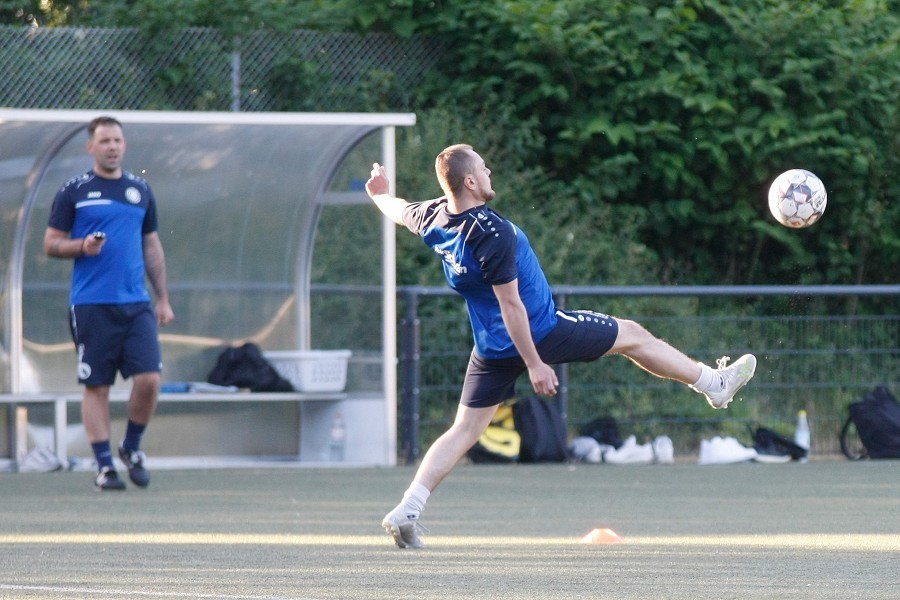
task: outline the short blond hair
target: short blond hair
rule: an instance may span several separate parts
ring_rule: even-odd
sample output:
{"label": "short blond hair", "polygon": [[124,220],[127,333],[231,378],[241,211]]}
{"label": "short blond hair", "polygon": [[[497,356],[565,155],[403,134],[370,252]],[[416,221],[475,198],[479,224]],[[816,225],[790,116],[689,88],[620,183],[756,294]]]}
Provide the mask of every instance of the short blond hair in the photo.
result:
{"label": "short blond hair", "polygon": [[466,176],[474,171],[473,159],[470,153],[473,149],[471,145],[465,144],[456,144],[445,148],[435,159],[435,170],[441,188],[448,194],[457,194],[462,190]]}

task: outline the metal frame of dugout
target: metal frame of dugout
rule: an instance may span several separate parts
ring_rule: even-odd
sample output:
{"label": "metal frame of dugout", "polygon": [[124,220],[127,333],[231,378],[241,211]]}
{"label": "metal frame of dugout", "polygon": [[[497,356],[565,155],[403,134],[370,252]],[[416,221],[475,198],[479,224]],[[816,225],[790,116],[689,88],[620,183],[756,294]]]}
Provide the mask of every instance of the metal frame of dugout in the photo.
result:
{"label": "metal frame of dugout", "polygon": [[[370,204],[360,185],[377,159],[395,181],[395,127],[415,125],[415,114],[363,113],[217,113],[213,112],[0,110],[0,399],[8,405],[9,445],[19,445],[15,429],[17,408],[36,404],[53,405],[56,450],[59,455],[70,404],[82,397],[75,382],[73,351],[63,316],[68,288],[67,261],[49,261],[39,247],[53,195],[64,180],[91,167],[84,149],[86,123],[100,114],[112,115],[123,123],[129,143],[125,168],[150,180],[160,208],[160,232],[167,255],[170,289],[176,308],[176,323],[161,332],[166,381],[202,380],[215,353],[226,346],[254,340],[265,350],[332,349],[329,327],[363,329],[359,323],[313,322],[310,309],[317,230],[323,211]],[[300,429],[296,459],[315,462],[335,411],[342,411],[347,427],[347,462],[394,466],[397,459],[397,422],[395,224],[373,212],[368,261],[380,252],[380,269],[358,269],[372,279],[360,283],[380,288],[381,315],[367,321],[376,341],[366,348],[351,348],[355,336],[344,335],[354,357],[379,369],[366,385],[340,393],[252,394],[162,394],[160,408],[178,403],[261,406],[279,401],[295,406]],[[113,388],[112,404],[120,403],[128,396],[117,386]],[[165,427],[154,427],[154,436],[165,435]]]}

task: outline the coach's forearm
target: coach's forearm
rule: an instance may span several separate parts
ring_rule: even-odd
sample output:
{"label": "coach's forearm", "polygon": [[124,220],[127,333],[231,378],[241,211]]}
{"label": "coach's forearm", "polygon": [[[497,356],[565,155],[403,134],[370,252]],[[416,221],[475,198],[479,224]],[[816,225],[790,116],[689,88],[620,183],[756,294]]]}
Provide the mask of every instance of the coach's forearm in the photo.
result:
{"label": "coach's forearm", "polygon": [[45,239],[44,245],[45,255],[56,258],[77,258],[84,255],[84,248],[85,238],[53,237],[49,239]]}

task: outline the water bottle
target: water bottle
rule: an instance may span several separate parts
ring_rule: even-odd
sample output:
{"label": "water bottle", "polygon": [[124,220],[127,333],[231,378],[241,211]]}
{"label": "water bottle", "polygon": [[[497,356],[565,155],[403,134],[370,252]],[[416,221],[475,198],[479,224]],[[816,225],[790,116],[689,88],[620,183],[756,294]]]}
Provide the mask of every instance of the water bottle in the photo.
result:
{"label": "water bottle", "polygon": [[807,451],[807,455],[800,460],[800,462],[807,462],[810,448],[811,437],[809,425],[806,411],[801,409],[798,413],[797,422],[794,439],[795,443]]}
{"label": "water bottle", "polygon": [[343,462],[345,456],[346,434],[346,428],[341,413],[337,412],[335,416],[329,432],[329,459],[333,462]]}

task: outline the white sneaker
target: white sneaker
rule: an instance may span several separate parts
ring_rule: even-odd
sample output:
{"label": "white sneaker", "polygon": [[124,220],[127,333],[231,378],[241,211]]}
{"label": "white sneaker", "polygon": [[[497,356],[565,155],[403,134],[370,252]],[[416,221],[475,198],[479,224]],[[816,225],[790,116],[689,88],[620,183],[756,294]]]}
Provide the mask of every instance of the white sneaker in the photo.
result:
{"label": "white sneaker", "polygon": [[614,464],[649,464],[653,462],[654,454],[651,444],[637,445],[636,438],[633,434],[627,438],[621,447],[607,452],[603,455],[604,462]]}
{"label": "white sneaker", "polygon": [[757,453],[755,449],[742,446],[736,439],[731,437],[723,438],[717,436],[709,440],[702,440],[701,443],[698,463],[701,465],[720,464],[732,464],[744,462],[752,460],[757,457]]}
{"label": "white sneaker", "polygon": [[724,386],[721,391],[704,393],[711,407],[715,409],[721,409],[727,407],[732,401],[734,396],[754,375],[757,363],[755,356],[747,353],[730,365],[726,366],[730,357],[725,356],[717,360],[717,371],[723,378]]}
{"label": "white sneaker", "polygon": [[403,505],[397,507],[385,516],[382,522],[382,526],[393,538],[398,547],[403,548],[411,548],[415,549],[422,548],[426,546],[419,536],[419,530],[426,530],[418,522],[418,515],[412,514],[405,510]]}
{"label": "white sneaker", "polygon": [[661,464],[674,464],[674,448],[672,440],[667,436],[659,436],[651,443],[656,463]]}
{"label": "white sneaker", "polygon": [[589,436],[580,436],[573,439],[569,447],[570,453],[576,461],[595,464],[602,462],[604,452],[614,447],[602,445],[595,439]]}

